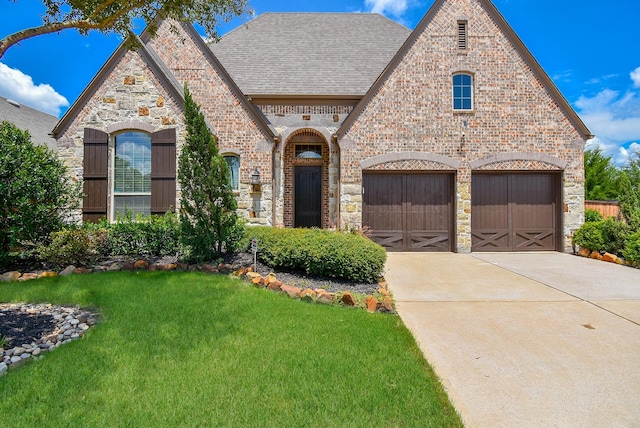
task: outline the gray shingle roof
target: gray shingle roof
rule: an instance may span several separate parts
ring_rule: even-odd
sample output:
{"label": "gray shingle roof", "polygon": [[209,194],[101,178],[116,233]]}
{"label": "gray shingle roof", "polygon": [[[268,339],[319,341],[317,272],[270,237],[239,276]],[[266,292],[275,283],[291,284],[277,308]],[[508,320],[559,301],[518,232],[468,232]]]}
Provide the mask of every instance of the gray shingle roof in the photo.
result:
{"label": "gray shingle roof", "polygon": [[245,95],[306,95],[363,96],[381,73],[410,34],[410,30],[378,14],[350,13],[266,13],[223,36],[218,43],[210,43],[210,47]]}
{"label": "gray shingle roof", "polygon": [[45,144],[53,150],[57,150],[57,143],[55,139],[49,135],[52,131],[58,122],[58,118],[27,106],[18,103],[10,102],[5,97],[0,97],[0,121],[7,121],[12,123],[22,130],[27,130],[32,137],[32,141],[36,144]]}

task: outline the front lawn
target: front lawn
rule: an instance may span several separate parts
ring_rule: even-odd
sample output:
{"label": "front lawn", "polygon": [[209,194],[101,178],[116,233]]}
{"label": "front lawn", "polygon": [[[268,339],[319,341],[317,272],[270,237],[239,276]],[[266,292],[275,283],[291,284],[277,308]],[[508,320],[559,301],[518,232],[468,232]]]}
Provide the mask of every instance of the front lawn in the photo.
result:
{"label": "front lawn", "polygon": [[398,317],[338,307],[309,304],[246,285],[237,279],[198,273],[122,272],[57,278],[0,285],[0,301],[45,302],[99,308],[103,319],[82,338],[0,377],[0,414],[6,426],[250,426],[281,427],[462,426],[460,420],[412,337]]}

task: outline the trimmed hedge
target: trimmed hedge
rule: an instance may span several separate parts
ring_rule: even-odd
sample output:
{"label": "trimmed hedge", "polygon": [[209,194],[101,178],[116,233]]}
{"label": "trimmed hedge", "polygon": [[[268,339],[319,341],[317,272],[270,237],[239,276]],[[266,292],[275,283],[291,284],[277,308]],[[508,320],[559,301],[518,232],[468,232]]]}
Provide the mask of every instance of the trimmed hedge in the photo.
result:
{"label": "trimmed hedge", "polygon": [[180,221],[175,213],[169,212],[162,216],[155,215],[133,219],[129,215],[108,226],[107,251],[109,255],[116,256],[172,256],[180,255],[182,251],[180,236]]}
{"label": "trimmed hedge", "polygon": [[274,267],[296,270],[302,270],[312,275],[333,277],[365,282],[375,282],[381,276],[386,259],[386,252],[383,247],[360,235],[316,229],[282,229],[267,227],[248,227],[245,238],[240,244],[240,249],[246,251],[250,249],[251,238],[258,238],[258,258],[267,265]]}
{"label": "trimmed hedge", "polygon": [[39,258],[46,263],[50,263],[57,266],[78,265],[83,265],[90,264],[102,255],[106,255],[107,229],[101,228],[77,228],[72,227],[51,233],[51,244],[40,247],[38,251]]}

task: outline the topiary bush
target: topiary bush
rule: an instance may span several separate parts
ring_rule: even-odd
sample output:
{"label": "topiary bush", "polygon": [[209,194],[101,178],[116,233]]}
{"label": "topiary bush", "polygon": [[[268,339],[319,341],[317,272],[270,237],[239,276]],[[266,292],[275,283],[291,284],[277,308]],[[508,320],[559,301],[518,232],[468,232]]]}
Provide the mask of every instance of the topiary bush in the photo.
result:
{"label": "topiary bush", "polygon": [[240,242],[240,248],[245,251],[249,249],[251,239],[255,237],[259,240],[258,258],[269,266],[297,270],[301,270],[313,275],[335,277],[364,282],[375,282],[380,276],[383,270],[386,259],[386,252],[383,247],[364,237],[355,234],[343,233],[317,229],[281,229],[266,227],[248,227],[245,238]]}
{"label": "topiary bush", "polygon": [[640,230],[628,236],[626,242],[625,248],[622,252],[623,257],[628,261],[632,262],[636,265],[640,264]]}

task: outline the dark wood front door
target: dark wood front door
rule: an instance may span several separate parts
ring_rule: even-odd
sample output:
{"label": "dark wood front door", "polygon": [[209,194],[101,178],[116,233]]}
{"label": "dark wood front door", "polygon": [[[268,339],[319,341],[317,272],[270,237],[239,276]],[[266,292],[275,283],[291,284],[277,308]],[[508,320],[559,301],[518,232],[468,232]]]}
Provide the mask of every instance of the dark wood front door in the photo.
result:
{"label": "dark wood front door", "polygon": [[295,166],[295,181],[294,185],[295,191],[294,209],[295,213],[294,218],[294,227],[301,227],[308,228],[315,227],[322,228],[322,166]]}
{"label": "dark wood front door", "polygon": [[453,225],[454,199],[453,184],[454,178],[453,174],[402,174],[364,173],[363,178],[363,224],[371,229],[372,239],[392,251],[453,251],[454,244]]}
{"label": "dark wood front door", "polygon": [[472,251],[520,251],[557,250],[560,236],[559,192],[560,174],[536,173],[512,174],[474,174],[472,178]]}

